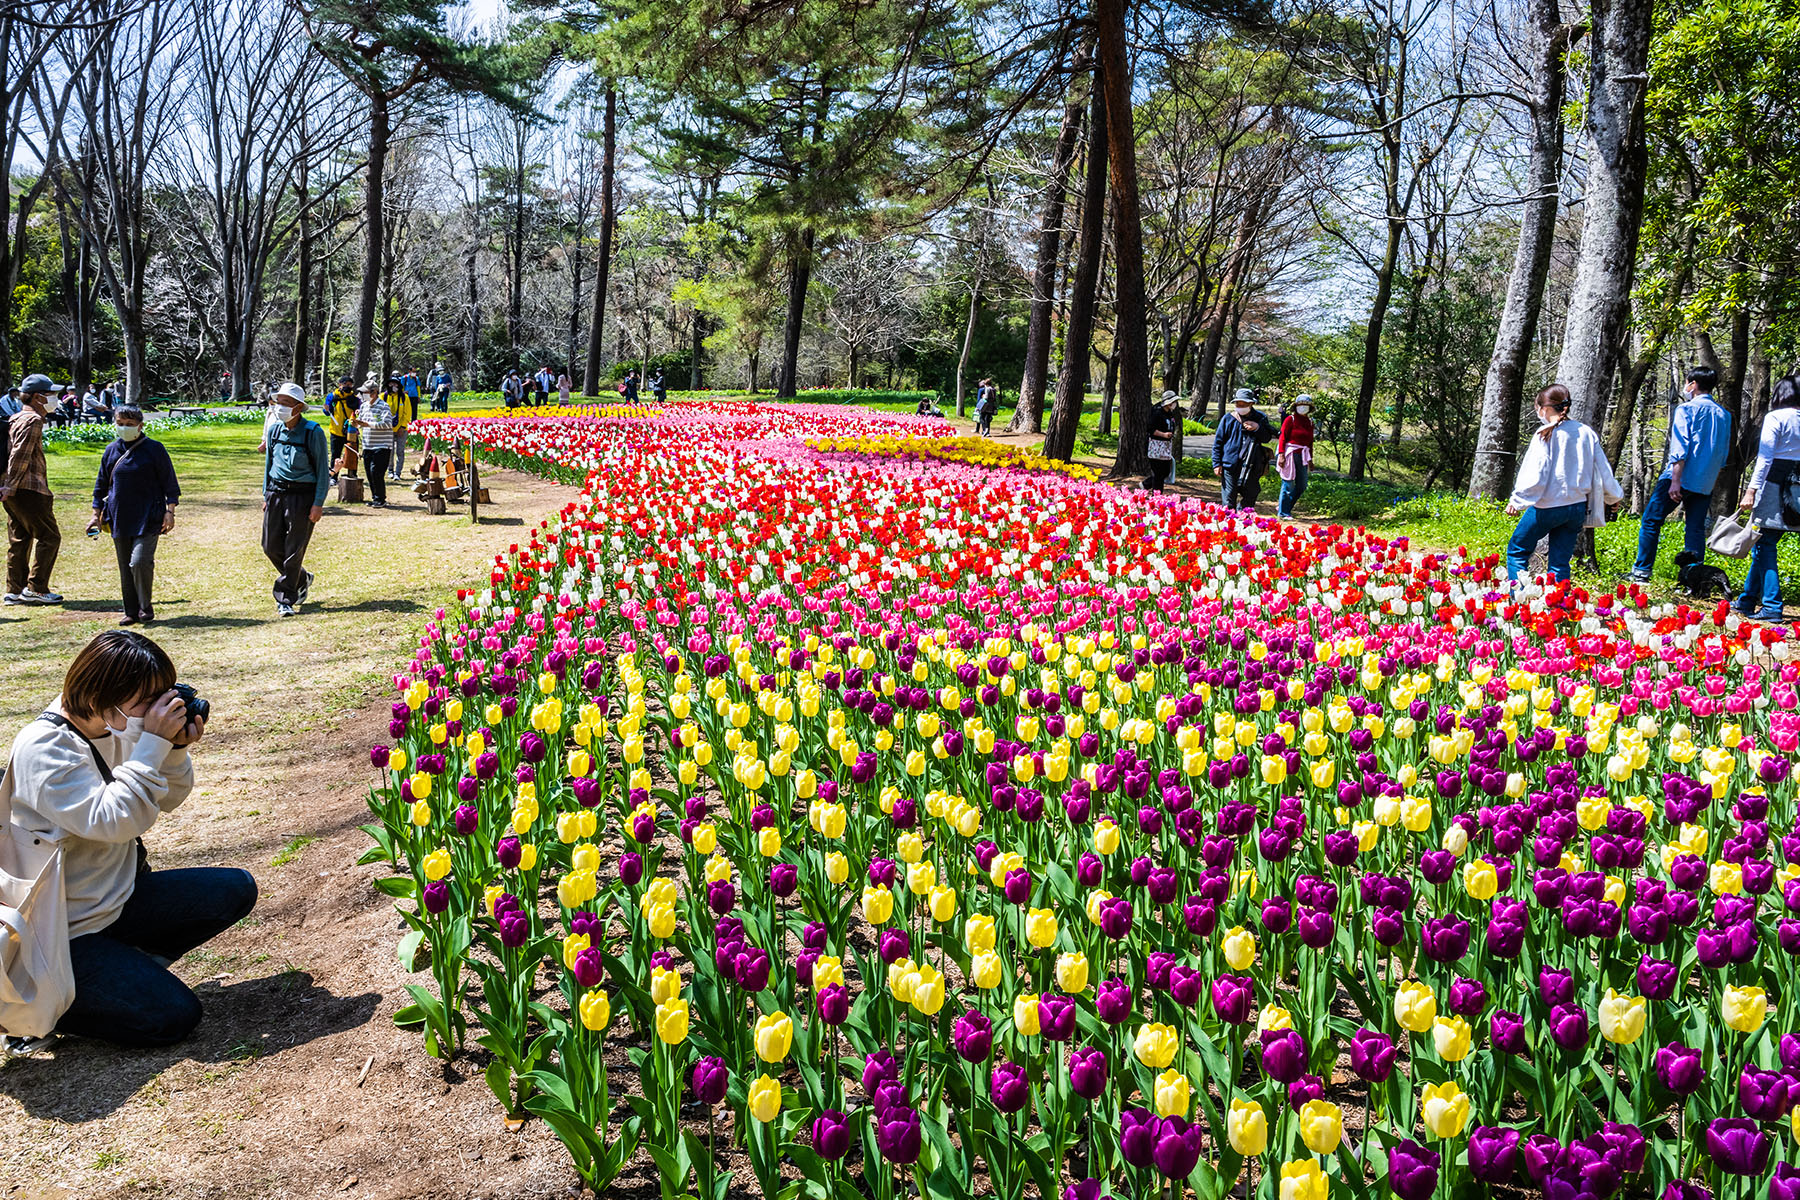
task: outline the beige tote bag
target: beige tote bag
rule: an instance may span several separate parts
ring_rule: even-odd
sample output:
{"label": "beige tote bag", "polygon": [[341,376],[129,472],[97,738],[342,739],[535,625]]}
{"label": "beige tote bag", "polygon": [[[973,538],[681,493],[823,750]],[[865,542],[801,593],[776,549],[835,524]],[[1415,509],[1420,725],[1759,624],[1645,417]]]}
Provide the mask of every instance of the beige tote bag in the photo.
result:
{"label": "beige tote bag", "polygon": [[35,1038],[48,1035],[74,1000],[75,986],[69,949],[62,847],[55,841],[12,824],[8,780],[0,779],[0,1032],[12,1037]]}

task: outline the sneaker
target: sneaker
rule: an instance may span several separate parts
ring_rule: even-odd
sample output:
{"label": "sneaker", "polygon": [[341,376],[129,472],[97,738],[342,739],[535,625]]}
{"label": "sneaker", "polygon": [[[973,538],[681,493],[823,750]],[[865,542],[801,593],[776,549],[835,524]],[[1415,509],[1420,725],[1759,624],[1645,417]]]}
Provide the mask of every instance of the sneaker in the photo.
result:
{"label": "sneaker", "polygon": [[277,612],[280,617],[291,617],[297,615],[297,609],[292,605],[283,603],[277,605]]}
{"label": "sneaker", "polygon": [[1651,582],[1651,573],[1634,569],[1617,577],[1622,582],[1645,584]]}
{"label": "sneaker", "polygon": [[41,1037],[8,1037],[0,1038],[0,1049],[6,1057],[27,1057],[53,1045],[57,1039],[57,1035],[52,1033]]}
{"label": "sneaker", "polygon": [[27,603],[20,593],[7,592],[0,601],[6,605],[21,605]]}
{"label": "sneaker", "polygon": [[303,582],[299,590],[296,604],[304,604],[307,600],[314,577],[312,572],[306,570]]}
{"label": "sneaker", "polygon": [[36,592],[28,587],[21,595],[22,600],[29,604],[54,605],[62,603],[64,597],[60,594],[53,592]]}

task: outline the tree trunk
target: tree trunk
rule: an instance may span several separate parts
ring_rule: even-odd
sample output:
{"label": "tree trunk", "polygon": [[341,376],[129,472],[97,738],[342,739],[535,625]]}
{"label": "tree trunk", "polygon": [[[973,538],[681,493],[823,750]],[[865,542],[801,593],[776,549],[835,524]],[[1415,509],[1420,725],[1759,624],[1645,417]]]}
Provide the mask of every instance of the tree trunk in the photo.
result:
{"label": "tree trunk", "polygon": [[1642,214],[1647,164],[1644,112],[1652,7],[1651,0],[1593,0],[1589,83],[1585,125],[1588,148],[1585,211],[1557,377],[1573,394],[1572,416],[1594,425],[1610,396],[1613,379],[1623,355]]}
{"label": "tree trunk", "polygon": [[1348,476],[1354,482],[1365,478],[1373,401],[1379,378],[1379,354],[1382,331],[1392,294],[1393,279],[1396,271],[1401,238],[1405,227],[1404,220],[1390,217],[1387,223],[1387,236],[1384,256],[1376,277],[1377,285],[1365,334],[1362,370],[1352,435],[1352,446]]}
{"label": "tree trunk", "polygon": [[955,374],[955,411],[959,418],[965,416],[965,375],[972,347],[972,342],[978,316],[983,279],[979,273],[971,293],[964,335]]}
{"label": "tree trunk", "polygon": [[790,257],[787,303],[784,327],[783,356],[780,381],[777,391],[777,398],[793,398],[797,391],[797,364],[807,294],[812,266],[812,254],[815,241],[815,231],[809,226],[802,231],[799,248]]}
{"label": "tree trunk", "polygon": [[522,372],[526,369],[522,359],[523,272],[525,252],[525,207],[526,165],[525,128],[521,120],[516,127],[513,211],[513,223],[508,269],[509,279],[507,323],[511,366]]}
{"label": "tree trunk", "polygon": [[364,204],[364,218],[366,242],[351,374],[359,384],[367,375],[373,347],[374,322],[379,294],[384,238],[384,210],[385,162],[388,154],[391,131],[387,95],[378,83],[370,91],[368,162]]}
{"label": "tree trunk", "polygon": [[583,395],[589,398],[598,397],[608,282],[616,218],[614,195],[614,179],[616,152],[616,88],[610,79],[605,94],[603,131],[601,223],[595,275],[595,296],[583,377]]}
{"label": "tree trunk", "polygon": [[1098,433],[1102,436],[1112,436],[1120,369],[1120,354],[1117,348],[1115,339],[1115,350],[1106,360],[1106,369],[1103,381],[1101,407],[1099,417]]}
{"label": "tree trunk", "polygon": [[1097,84],[1090,89],[1090,106],[1079,240],[1071,283],[1068,289],[1069,309],[1064,334],[1064,353],[1045,442],[1045,457],[1061,461],[1071,461],[1088,386],[1091,344],[1103,246],[1107,165],[1106,108],[1105,91]]}
{"label": "tree trunk", "polygon": [[1471,498],[1497,499],[1510,491],[1519,444],[1524,378],[1540,317],[1554,240],[1564,136],[1562,113],[1565,85],[1564,57],[1576,30],[1560,23],[1559,0],[1530,0],[1530,17],[1535,27],[1530,76],[1534,91],[1530,99],[1531,129],[1526,201],[1522,214],[1520,233],[1484,389],[1479,429],[1469,492]]}
{"label": "tree trunk", "polygon": [[1117,362],[1120,421],[1119,445],[1111,475],[1115,478],[1146,472],[1150,392],[1141,214],[1137,175],[1131,72],[1126,41],[1126,0],[1095,0],[1093,8],[1100,79],[1107,96],[1106,139],[1113,168],[1110,173],[1115,268],[1115,358]]}
{"label": "tree trunk", "polygon": [[1024,372],[1015,410],[1005,432],[1041,433],[1049,360],[1053,337],[1052,321],[1067,188],[1080,134],[1083,107],[1075,94],[1075,81],[1091,59],[1086,52],[1078,56],[1071,73],[1067,97],[1053,160],[1038,241],[1029,314]]}
{"label": "tree trunk", "polygon": [[[294,325],[294,338],[290,365],[292,379],[304,389],[307,379],[311,347],[311,296],[313,269],[313,240],[311,220],[303,214],[297,221],[298,250],[296,307]],[[307,164],[303,161],[298,189],[302,207],[308,202]]]}

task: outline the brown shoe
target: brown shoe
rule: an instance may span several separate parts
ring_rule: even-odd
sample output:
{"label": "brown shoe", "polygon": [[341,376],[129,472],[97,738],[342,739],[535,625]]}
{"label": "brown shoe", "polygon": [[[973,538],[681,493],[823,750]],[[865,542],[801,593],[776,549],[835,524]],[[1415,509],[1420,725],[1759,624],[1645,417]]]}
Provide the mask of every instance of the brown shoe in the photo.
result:
{"label": "brown shoe", "polygon": [[137,623],[139,618],[131,614],[126,614],[119,619],[118,624],[121,626],[129,626]]}

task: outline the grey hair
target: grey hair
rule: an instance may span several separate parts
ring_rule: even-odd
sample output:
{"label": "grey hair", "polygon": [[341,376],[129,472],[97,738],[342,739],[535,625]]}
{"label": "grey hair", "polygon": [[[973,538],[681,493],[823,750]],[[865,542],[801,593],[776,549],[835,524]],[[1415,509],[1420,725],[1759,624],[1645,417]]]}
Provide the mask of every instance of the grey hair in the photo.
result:
{"label": "grey hair", "polygon": [[144,416],[141,408],[131,405],[122,405],[114,407],[113,414],[115,421],[121,418],[133,421],[141,425],[144,421]]}

